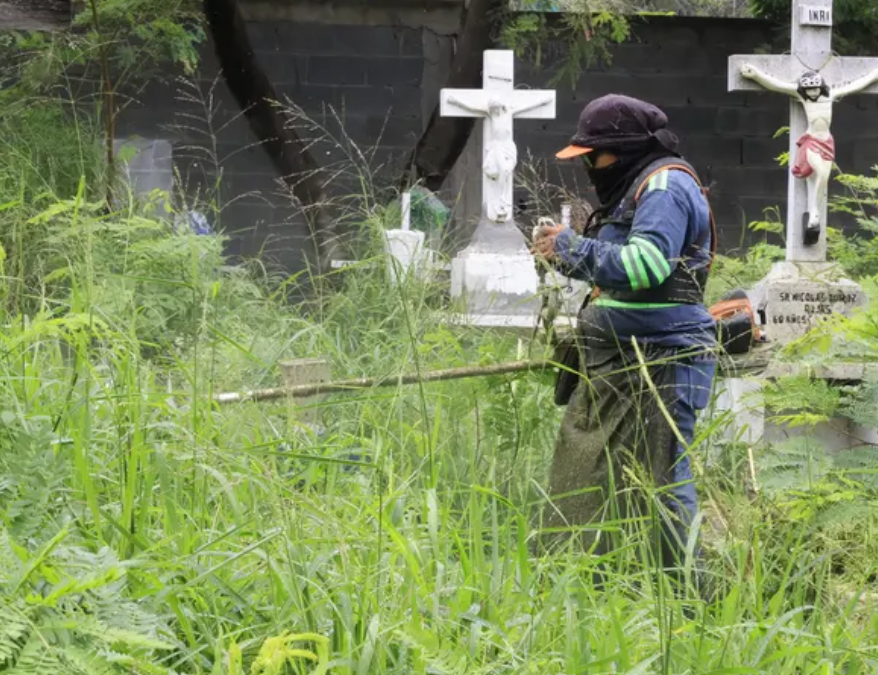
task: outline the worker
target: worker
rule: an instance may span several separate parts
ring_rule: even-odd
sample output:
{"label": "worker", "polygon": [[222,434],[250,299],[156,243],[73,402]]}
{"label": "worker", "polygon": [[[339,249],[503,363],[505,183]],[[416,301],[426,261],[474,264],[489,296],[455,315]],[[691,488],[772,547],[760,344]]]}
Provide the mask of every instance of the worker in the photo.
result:
{"label": "worker", "polygon": [[[713,222],[706,196],[693,168],[677,153],[678,139],[668,128],[668,117],[654,105],[627,96],[609,95],[594,100],[583,109],[574,138],[557,158],[582,161],[600,204],[591,215],[582,235],[560,225],[544,225],[535,232],[533,253],[569,277],[590,282],[594,290],[578,315],[577,330],[581,374],[568,402],[556,446],[549,484],[550,504],[544,526],[579,536],[597,553],[606,553],[614,547],[607,522],[652,522],[663,538],[657,557],[666,570],[682,569],[692,523],[699,508],[690,459],[697,413],[706,407],[716,369],[716,325],[704,302],[704,292],[715,245]],[[653,486],[654,494],[643,487],[645,477]]]}

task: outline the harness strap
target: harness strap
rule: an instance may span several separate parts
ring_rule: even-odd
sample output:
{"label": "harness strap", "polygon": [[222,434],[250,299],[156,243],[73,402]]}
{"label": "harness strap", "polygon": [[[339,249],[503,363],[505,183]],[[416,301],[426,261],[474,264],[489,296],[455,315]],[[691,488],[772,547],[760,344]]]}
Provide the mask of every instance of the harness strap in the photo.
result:
{"label": "harness strap", "polygon": [[684,171],[693,178],[698,185],[707,202],[709,214],[711,234],[710,259],[707,270],[711,270],[715,259],[717,234],[715,218],[708,197],[708,189],[704,187],[698,177],[691,168],[683,164],[668,164],[660,167],[646,176],[635,193],[634,197],[635,203],[639,200],[643,192],[652,178],[664,171],[675,169]]}
{"label": "harness strap", "polygon": [[[633,198],[636,205],[648,185],[651,179],[664,171],[675,169],[681,170],[690,175],[699,187],[707,202],[709,214],[710,228],[710,258],[707,268],[708,272],[711,270],[715,259],[717,235],[715,218],[708,197],[709,189],[704,187],[697,175],[692,168],[684,164],[679,163],[675,164],[666,164],[649,173],[640,184],[635,192]],[[599,298],[602,292],[599,287],[595,286],[585,301],[592,300]]]}

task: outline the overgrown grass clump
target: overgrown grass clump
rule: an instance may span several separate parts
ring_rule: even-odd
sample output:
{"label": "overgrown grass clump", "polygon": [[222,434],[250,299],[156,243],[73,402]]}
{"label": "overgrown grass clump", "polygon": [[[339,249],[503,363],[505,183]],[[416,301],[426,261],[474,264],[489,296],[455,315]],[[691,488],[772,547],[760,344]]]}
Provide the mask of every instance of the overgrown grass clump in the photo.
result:
{"label": "overgrown grass clump", "polygon": [[[229,267],[223,257],[223,238],[180,231],[141,203],[108,215],[87,182],[67,176],[34,191],[26,181],[3,193],[0,398],[0,673],[373,674],[745,674],[807,675],[874,672],[878,666],[878,623],[874,613],[875,503],[878,486],[866,455],[814,463],[814,452],[758,454],[759,495],[747,492],[747,449],[720,440],[720,418],[705,419],[696,451],[707,520],[699,524],[707,545],[706,569],[718,588],[715,602],[707,605],[691,588],[671,595],[662,575],[642,560],[645,534],[634,529],[621,549],[604,561],[571,548],[546,557],[532,552],[559,415],[548,373],[358,391],[310,402],[304,409],[285,401],[219,406],[210,397],[221,390],[277,385],[279,359],[327,357],[337,377],[366,375],[391,379],[403,372],[512,360],[520,348],[514,338],[454,329],[443,321],[437,288],[413,283],[401,289],[387,285],[381,266],[339,272],[333,293],[312,292],[306,305],[286,301],[294,281],[277,282],[247,267]],[[592,575],[600,562],[610,569],[608,584],[597,590]],[[368,221],[380,227],[382,214],[371,211]]]}

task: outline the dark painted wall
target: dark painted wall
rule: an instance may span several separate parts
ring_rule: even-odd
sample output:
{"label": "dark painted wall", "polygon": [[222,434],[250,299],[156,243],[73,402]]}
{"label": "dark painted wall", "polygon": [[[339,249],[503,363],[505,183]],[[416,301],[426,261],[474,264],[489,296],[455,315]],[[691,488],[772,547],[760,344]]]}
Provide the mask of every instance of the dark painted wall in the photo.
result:
{"label": "dark painted wall", "polygon": [[[573,90],[568,84],[558,85],[558,119],[551,121],[523,121],[516,124],[521,159],[545,161],[551,180],[583,184],[571,166],[556,167],[552,154],[569,140],[582,106],[593,97],[616,91],[650,100],[666,110],[686,156],[710,183],[724,251],[738,245],[746,222],[761,218],[766,207],[785,207],[786,173],[774,160],[787,146],[787,138],[772,139],[773,134],[787,122],[788,101],[779,95],[764,93],[726,93],[726,58],[733,53],[750,53],[765,47],[776,35],[768,24],[746,20],[661,18],[635,26],[632,41],[613,49],[613,64],[588,70]],[[282,98],[288,97],[318,124],[298,124],[299,131],[317,139],[312,151],[332,176],[335,194],[359,190],[365,176],[379,186],[394,178],[423,127],[447,72],[451,41],[427,28],[265,22],[250,24],[254,48]],[[225,86],[214,81],[218,72],[210,46],[205,51],[199,95],[188,84],[150,85],[124,115],[120,131],[174,139],[176,163],[190,185],[211,184],[222,169],[222,228],[236,236],[232,252],[248,255],[263,251],[290,268],[299,268],[309,247],[307,228],[291,199],[281,190],[274,172],[258,146]],[[865,96],[841,102],[835,116],[839,166],[845,171],[868,172],[878,159],[878,97]],[[539,70],[520,63],[516,77],[519,85],[546,88],[553,73],[551,47],[549,65]],[[332,105],[343,125],[327,110]],[[211,118],[212,131],[206,130],[205,118]]]}
{"label": "dark painted wall", "polygon": [[[781,95],[765,92],[727,92],[727,57],[732,54],[756,53],[776,38],[781,49],[788,38],[768,24],[751,20],[655,18],[635,28],[632,40],[614,49],[612,65],[590,70],[572,92],[569,86],[558,89],[558,118],[554,123],[522,126],[517,138],[537,156],[545,156],[566,143],[574,129],[579,111],[587,100],[611,92],[632,95],[658,104],[668,115],[670,123],[681,139],[681,150],[711,185],[711,202],[718,220],[722,249],[737,246],[745,223],[762,218],[764,209],[776,206],[786,209],[787,171],[777,165],[776,158],[788,148],[788,136],[773,138],[774,134],[789,121],[789,100]],[[837,161],[842,171],[866,173],[878,162],[878,96],[859,96],[837,104],[833,122],[837,145]],[[531,86],[544,86],[550,73],[523,68],[518,81]]]}
{"label": "dark painted wall", "polygon": [[[255,53],[275,85],[280,104],[301,108],[290,115],[297,133],[311,142],[310,150],[325,170],[331,196],[355,194],[389,185],[399,172],[422,130],[424,90],[422,79],[425,67],[423,30],[382,26],[339,26],[266,21],[248,26]],[[197,83],[193,78],[150,84],[122,114],[118,130],[120,136],[129,134],[173,139],[174,159],[188,194],[215,199],[221,206],[220,227],[234,237],[229,253],[247,256],[262,254],[290,269],[298,269],[312,253],[306,221],[266,156],[221,77],[211,45],[205,47]],[[350,207],[340,202],[340,213],[344,217]]]}

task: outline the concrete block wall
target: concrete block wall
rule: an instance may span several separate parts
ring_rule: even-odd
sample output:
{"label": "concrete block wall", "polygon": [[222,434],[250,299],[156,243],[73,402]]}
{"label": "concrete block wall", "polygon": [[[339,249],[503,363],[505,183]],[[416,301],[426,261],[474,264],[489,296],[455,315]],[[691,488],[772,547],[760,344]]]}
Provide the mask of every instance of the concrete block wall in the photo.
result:
{"label": "concrete block wall", "polygon": [[[278,21],[248,24],[254,52],[273,83],[280,103],[301,108],[291,116],[298,135],[308,141],[312,153],[332,178],[327,188],[330,197],[363,191],[364,176],[377,192],[393,182],[422,131],[424,89],[421,82],[425,66],[422,30],[384,26],[345,26]],[[213,195],[212,187],[221,175],[218,200],[221,204],[220,227],[233,237],[229,251],[232,256],[262,256],[291,270],[301,269],[307,256],[313,263],[313,248],[307,222],[252,132],[232,95],[222,80],[212,44],[204,47],[199,72],[193,81],[153,82],[139,94],[121,117],[117,133],[167,139],[174,143],[174,160],[189,194]]]}
{"label": "concrete block wall", "polygon": [[[785,39],[772,24],[753,20],[653,17],[635,26],[631,41],[612,49],[612,63],[588,69],[574,90],[564,85],[558,89],[558,119],[537,127],[521,125],[516,136],[535,157],[550,158],[553,151],[565,145],[574,131],[579,112],[588,100],[607,93],[622,93],[651,101],[664,110],[681,141],[681,151],[711,187],[711,201],[718,222],[721,250],[735,249],[744,239],[746,223],[763,219],[765,210],[779,206],[783,218],[786,210],[787,173],[775,159],[788,149],[788,136],[772,137],[789,121],[789,98],[768,92],[727,92],[727,56],[762,51],[775,39],[781,49]],[[847,99],[836,105],[833,124],[837,147],[837,161],[842,171],[868,173],[878,162],[878,96],[863,96]],[[519,82],[527,86],[545,86],[556,66],[551,63],[541,69],[519,68]],[[570,167],[551,167],[550,174],[572,181]],[[849,226],[851,222],[834,215],[836,223]]]}
{"label": "concrete block wall", "polygon": [[[294,113],[295,132],[308,141],[312,153],[331,179],[328,188],[329,198],[370,191],[380,191],[399,173],[402,163],[419,136],[422,128],[422,76],[424,69],[423,44],[421,30],[390,26],[362,26],[279,21],[250,23],[249,30],[255,53],[275,87],[280,102],[300,107],[301,113]],[[284,262],[295,269],[302,263],[302,253],[311,253],[305,221],[289,208],[287,199],[287,209],[275,200],[261,208],[272,209],[276,223],[274,230],[286,231],[288,244]],[[264,178],[256,179],[233,158],[228,165],[233,193],[246,188],[265,194]],[[240,254],[253,255],[261,247],[261,234],[242,237]],[[242,201],[234,205],[230,219],[234,222],[246,218],[250,203]]]}
{"label": "concrete block wall", "polygon": [[[543,164],[550,180],[563,183],[588,196],[587,182],[578,167],[555,162],[554,153],[568,142],[582,107],[591,98],[614,91],[648,99],[666,110],[685,154],[711,186],[711,199],[719,225],[721,250],[735,249],[743,241],[745,223],[762,218],[765,208],[785,208],[786,173],[774,159],[787,149],[787,137],[771,138],[788,120],[788,99],[772,93],[727,93],[726,60],[732,53],[755,53],[779,36],[775,26],[752,20],[655,17],[634,26],[631,41],[614,48],[612,64],[591,66],[575,86],[559,83],[557,120],[523,120],[515,124],[522,163],[532,158]],[[281,97],[299,105],[314,123],[297,125],[299,132],[313,140],[313,154],[333,176],[329,191],[337,195],[362,190],[362,176],[368,176],[377,189],[393,182],[433,110],[453,56],[453,40],[448,35],[448,16],[441,31],[432,26],[429,13],[417,20],[373,19],[366,25],[324,17],[306,22],[287,15],[281,20],[258,19],[248,24],[254,49]],[[230,253],[268,256],[291,270],[300,269],[311,250],[308,228],[221,80],[211,45],[205,47],[197,96],[177,82],[151,84],[124,115],[119,132],[172,139],[177,166],[191,184],[211,184],[222,170],[222,227],[235,237]],[[838,105],[834,119],[839,164],[844,171],[868,173],[878,161],[878,97],[854,97]],[[557,67],[558,46],[546,45],[547,63],[540,69],[518,62],[516,79],[519,86],[546,88]],[[192,128],[207,114],[201,99],[210,91],[215,145]],[[453,188],[480,182],[470,170]],[[203,147],[216,147],[216,161],[197,154]],[[467,210],[477,209],[477,200],[460,200]]]}

